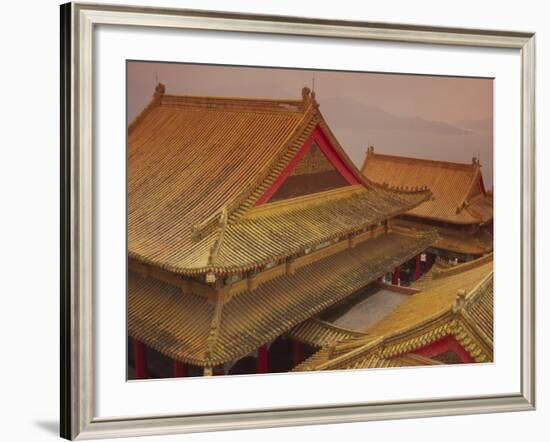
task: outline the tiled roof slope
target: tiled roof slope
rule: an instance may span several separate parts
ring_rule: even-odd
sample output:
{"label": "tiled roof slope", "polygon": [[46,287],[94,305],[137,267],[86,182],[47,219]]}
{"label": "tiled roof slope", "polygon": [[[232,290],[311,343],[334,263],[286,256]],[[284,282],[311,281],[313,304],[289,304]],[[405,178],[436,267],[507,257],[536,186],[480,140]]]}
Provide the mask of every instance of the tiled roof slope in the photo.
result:
{"label": "tiled roof slope", "polygon": [[[462,254],[481,255],[489,253],[493,250],[493,236],[490,230],[486,227],[482,226],[473,231],[466,229],[460,229],[449,227],[438,226],[437,229],[439,234],[439,238],[433,246],[435,248]],[[400,219],[393,222],[398,226],[402,225],[409,228],[415,228],[420,231],[425,228],[431,228],[429,224],[422,223],[417,220],[413,221],[409,219]]]}
{"label": "tiled roof slope", "polygon": [[317,195],[301,197],[256,207],[252,209],[239,220],[229,224],[221,232],[215,249],[210,255],[210,264],[214,270],[240,269],[248,270],[255,265],[277,260],[289,255],[299,254],[306,248],[311,248],[329,240],[334,240],[365,227],[375,225],[391,216],[401,213],[404,207],[410,206],[418,199],[418,195],[370,191],[359,185],[327,192],[320,199]]}
{"label": "tiled roof slope", "polygon": [[[385,207],[384,216],[406,211],[429,198],[429,191],[403,192],[368,183],[349,159],[326,124],[312,93],[305,87],[301,100],[281,100],[205,97],[167,95],[163,85],[158,85],[153,99],[144,111],[128,126],[128,245],[130,258],[180,274],[205,273],[225,265],[224,272],[238,271],[258,264],[264,257],[260,251],[269,250],[258,244],[244,244],[249,248],[234,262],[229,262],[234,250],[221,245],[227,235],[227,244],[231,244],[231,232],[240,230],[251,221],[239,223],[289,163],[314,129],[319,128],[364,189],[362,200],[364,205]],[[352,230],[364,222],[359,215],[348,221],[344,229]],[[292,254],[295,244],[281,242],[281,253]]]}
{"label": "tiled roof slope", "polygon": [[301,342],[314,347],[322,347],[350,338],[358,338],[366,336],[366,334],[358,331],[343,328],[326,321],[324,321],[317,317],[313,317],[296,326],[289,332],[289,336],[294,339]]}
{"label": "tiled roof slope", "polygon": [[295,368],[296,371],[313,370],[381,367],[380,361],[400,357],[430,344],[447,336],[453,336],[476,362],[487,362],[493,359],[493,265],[492,254],[478,260],[467,263],[436,275],[424,284],[424,290],[414,295],[381,321],[368,330],[366,336],[358,338],[349,338],[325,347]]}
{"label": "tiled roof slope", "polygon": [[225,304],[209,302],[206,298],[188,293],[182,293],[181,289],[151,277],[145,278],[130,270],[128,284],[128,331],[130,335],[171,358],[202,366],[214,366],[241,358],[305,320],[352,294],[383,275],[388,270],[418,254],[434,241],[434,236],[405,237],[395,233],[388,233],[366,241],[296,270],[293,275],[283,275],[263,283],[253,290],[236,295]]}
{"label": "tiled roof slope", "polygon": [[375,153],[370,147],[361,171],[370,180],[377,183],[386,183],[393,186],[403,187],[426,186],[432,191],[433,198],[408,212],[408,215],[456,224],[478,224],[493,221],[493,197],[480,188],[479,182],[481,178],[480,163],[474,159],[471,164],[437,161]]}

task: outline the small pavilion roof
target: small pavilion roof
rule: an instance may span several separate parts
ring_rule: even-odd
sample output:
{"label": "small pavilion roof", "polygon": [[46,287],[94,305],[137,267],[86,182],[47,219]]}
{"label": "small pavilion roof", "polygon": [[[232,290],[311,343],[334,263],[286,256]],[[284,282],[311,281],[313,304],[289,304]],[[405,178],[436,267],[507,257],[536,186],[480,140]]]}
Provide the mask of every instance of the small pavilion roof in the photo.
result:
{"label": "small pavilion roof", "polygon": [[201,366],[215,366],[241,358],[302,322],[356,292],[381,276],[391,269],[426,249],[435,239],[434,234],[405,236],[395,233],[388,233],[367,240],[355,246],[330,255],[296,270],[294,274],[285,274],[260,284],[257,288],[235,295],[226,303],[210,301],[205,297],[183,292],[181,288],[151,277],[144,277],[130,270],[128,281],[128,330],[130,335],[171,358]]}
{"label": "small pavilion roof", "polygon": [[372,327],[361,337],[349,337],[326,346],[295,368],[296,371],[359,368],[376,368],[388,366],[402,366],[402,358],[419,349],[447,336],[453,336],[476,362],[487,362],[493,359],[493,263],[491,254],[476,260],[434,274],[422,284],[423,290],[400,305],[391,313]]}
{"label": "small pavilion roof", "polygon": [[[332,133],[321,114],[313,93],[304,87],[301,99],[286,100],[166,95],[164,85],[158,85],[152,101],[128,127],[128,250],[131,259],[176,273],[189,275],[212,272],[232,273],[260,266],[268,259],[267,255],[288,256],[310,246],[307,234],[316,231],[312,242],[322,242],[336,235],[350,233],[364,226],[366,220],[378,221],[407,211],[429,198],[431,193],[425,189],[403,191],[370,183],[352,163]],[[254,215],[255,206],[288,166],[314,131],[320,131],[354,181],[353,195],[342,195],[330,205],[322,203],[326,192],[319,193],[317,202],[307,197],[304,207]],[[345,207],[347,197],[358,213],[350,214]],[[283,230],[289,226],[301,230],[302,236]],[[336,221],[333,226],[325,220],[333,214]],[[279,235],[287,236],[278,242]],[[278,228],[276,236],[271,229]]]}
{"label": "small pavilion roof", "polygon": [[471,164],[431,160],[375,153],[373,148],[369,148],[361,171],[369,180],[379,183],[386,183],[392,186],[403,187],[426,186],[430,189],[433,195],[432,199],[410,210],[407,214],[420,218],[461,225],[486,223],[493,220],[493,199],[492,194],[488,193],[484,189],[479,161],[474,158]]}

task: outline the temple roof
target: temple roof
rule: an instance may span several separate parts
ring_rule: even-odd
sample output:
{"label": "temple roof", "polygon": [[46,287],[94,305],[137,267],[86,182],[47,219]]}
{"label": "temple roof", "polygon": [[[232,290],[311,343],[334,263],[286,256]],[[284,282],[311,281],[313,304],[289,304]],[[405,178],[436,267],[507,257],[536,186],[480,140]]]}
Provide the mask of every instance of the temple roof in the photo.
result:
{"label": "temple roof", "polygon": [[362,169],[363,174],[371,181],[379,183],[386,183],[392,186],[402,187],[427,186],[433,194],[432,200],[428,201],[409,211],[407,215],[456,224],[480,224],[492,221],[493,217],[493,196],[484,190],[479,161],[474,158],[471,164],[440,161],[390,155],[375,153],[373,148],[369,148]]}
{"label": "temple roof", "polygon": [[314,347],[322,347],[351,338],[360,338],[366,336],[366,333],[337,326],[330,322],[321,319],[317,316],[309,319],[299,324],[290,331],[289,336],[298,341]]}
{"label": "temple roof", "polygon": [[[151,102],[128,127],[128,246],[130,258],[180,274],[216,272],[237,272],[259,266],[268,259],[290,255],[337,235],[350,233],[364,226],[367,220],[375,222],[409,210],[429,198],[429,191],[421,189],[406,192],[370,183],[351,162],[323,119],[313,94],[305,87],[300,100],[283,100],[182,96],[165,94],[164,86],[159,85]],[[334,204],[322,204],[326,192],[317,193],[317,202],[306,198],[305,207],[254,216],[253,212],[260,202],[276,205],[266,200],[266,193],[288,168],[299,151],[315,133],[329,144],[354,185],[353,195],[341,195]],[[358,213],[351,215],[345,207],[347,197]],[[336,222],[332,225],[325,221],[334,214]],[[285,230],[301,229],[300,235]],[[308,233],[317,232],[310,240]]]}
{"label": "temple roof", "polygon": [[374,368],[384,366],[393,366],[391,360],[402,357],[447,336],[453,336],[477,363],[491,361],[493,357],[493,264],[491,255],[435,273],[418,285],[423,290],[413,295],[382,320],[367,330],[365,336],[355,337],[349,336],[337,342],[326,346],[294,369],[299,370],[345,369],[350,368]]}
{"label": "temple roof", "polygon": [[[493,248],[493,235],[488,228],[482,226],[474,231],[470,231],[466,229],[459,229],[441,226],[437,226],[439,237],[432,247],[442,250],[465,255],[483,255],[492,252]],[[400,219],[393,222],[398,226],[400,225],[412,228],[420,230],[429,226],[428,225],[408,219]]]}
{"label": "temple roof", "polygon": [[395,233],[388,233],[367,240],[355,246],[330,255],[310,264],[297,269],[293,274],[284,274],[259,284],[257,288],[237,294],[225,303],[210,301],[205,297],[183,292],[180,288],[151,277],[144,277],[133,271],[128,272],[128,331],[130,335],[171,358],[201,366],[214,366],[241,358],[300,323],[358,291],[396,266],[425,250],[435,240],[434,235],[405,236]]}

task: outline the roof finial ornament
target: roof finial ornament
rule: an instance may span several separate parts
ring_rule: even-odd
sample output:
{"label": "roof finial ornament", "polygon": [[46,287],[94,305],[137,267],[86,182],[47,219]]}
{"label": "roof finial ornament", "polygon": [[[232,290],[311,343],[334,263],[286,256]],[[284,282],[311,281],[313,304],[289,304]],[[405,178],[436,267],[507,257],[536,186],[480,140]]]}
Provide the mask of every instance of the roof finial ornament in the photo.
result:
{"label": "roof finial ornament", "polygon": [[452,308],[453,313],[456,313],[463,309],[465,302],[466,294],[466,290],[464,289],[459,289],[455,298]]}
{"label": "roof finial ornament", "polygon": [[162,83],[157,83],[155,90],[154,97],[157,98],[158,98],[164,95],[166,90],[166,88],[164,84]]}
{"label": "roof finial ornament", "polygon": [[302,99],[305,101],[309,100],[311,97],[311,89],[308,87],[306,86],[302,88]]}

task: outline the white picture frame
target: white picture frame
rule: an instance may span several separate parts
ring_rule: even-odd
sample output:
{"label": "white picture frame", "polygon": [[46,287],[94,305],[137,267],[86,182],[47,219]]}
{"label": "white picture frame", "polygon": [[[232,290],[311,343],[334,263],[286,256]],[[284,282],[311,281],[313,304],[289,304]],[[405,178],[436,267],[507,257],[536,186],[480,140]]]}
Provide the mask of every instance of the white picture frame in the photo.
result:
{"label": "white picture frame", "polygon": [[[63,212],[61,304],[62,310],[62,389],[61,434],[67,439],[108,437],[321,423],[533,409],[535,399],[534,366],[534,73],[534,34],[423,27],[373,23],[318,20],[299,18],[245,15],[196,11],[98,5],[72,3],[62,6],[62,113],[62,151],[64,166],[62,170]],[[94,315],[94,267],[97,257],[94,253],[94,223],[93,204],[98,171],[93,169],[95,110],[94,69],[96,33],[99,26],[124,27],[212,30],[232,32],[290,36],[313,36],[337,39],[434,44],[453,47],[508,48],[517,52],[521,58],[521,122],[521,186],[520,192],[521,222],[521,337],[521,366],[518,392],[504,394],[455,396],[443,398],[338,404],[331,403],[271,409],[250,409],[195,413],[154,413],[108,417],[97,417],[96,378],[94,359],[94,335],[98,322]]]}

